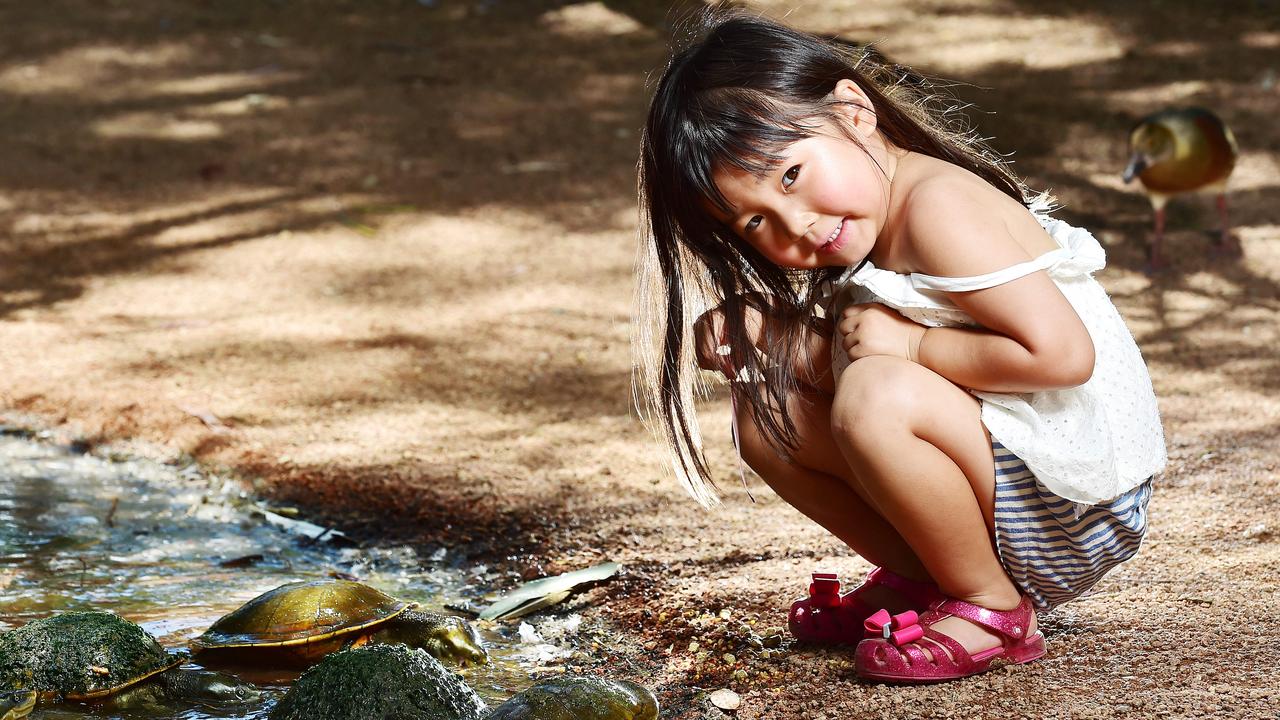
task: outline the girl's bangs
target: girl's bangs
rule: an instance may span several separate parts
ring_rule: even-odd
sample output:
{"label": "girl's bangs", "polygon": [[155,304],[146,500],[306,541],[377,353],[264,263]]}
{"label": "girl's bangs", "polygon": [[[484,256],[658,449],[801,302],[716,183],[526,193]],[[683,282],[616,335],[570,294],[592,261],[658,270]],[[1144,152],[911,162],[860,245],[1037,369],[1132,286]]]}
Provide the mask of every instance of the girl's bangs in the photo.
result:
{"label": "girl's bangs", "polygon": [[755,93],[729,91],[715,94],[720,96],[698,104],[679,125],[680,133],[674,144],[685,149],[686,161],[677,165],[686,175],[684,180],[699,200],[724,213],[731,212],[730,204],[715,184],[714,174],[723,169],[735,169],[762,179],[785,160],[786,147],[811,136],[817,128],[793,109],[768,100]]}

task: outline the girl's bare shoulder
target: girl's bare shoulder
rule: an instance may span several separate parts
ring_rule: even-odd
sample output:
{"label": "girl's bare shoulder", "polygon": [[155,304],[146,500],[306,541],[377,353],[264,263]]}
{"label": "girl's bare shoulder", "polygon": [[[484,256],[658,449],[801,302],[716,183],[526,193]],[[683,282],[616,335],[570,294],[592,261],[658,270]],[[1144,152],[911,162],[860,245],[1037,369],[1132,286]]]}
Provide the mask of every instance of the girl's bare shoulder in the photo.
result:
{"label": "girl's bare shoulder", "polygon": [[913,181],[908,189],[900,215],[902,228],[899,258],[907,271],[946,277],[961,277],[985,274],[1022,262],[1054,249],[1056,245],[1025,206],[967,170],[934,158],[927,158],[928,164],[913,169]]}

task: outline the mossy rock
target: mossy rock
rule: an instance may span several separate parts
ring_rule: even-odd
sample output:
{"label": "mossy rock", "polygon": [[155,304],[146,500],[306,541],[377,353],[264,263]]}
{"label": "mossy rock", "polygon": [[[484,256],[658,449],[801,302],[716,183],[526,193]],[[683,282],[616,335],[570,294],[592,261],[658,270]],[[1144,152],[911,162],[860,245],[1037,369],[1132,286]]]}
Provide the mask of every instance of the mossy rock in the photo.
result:
{"label": "mossy rock", "polygon": [[182,663],[187,658],[185,654],[170,654],[149,634],[138,625],[108,612],[69,612],[30,623],[0,636],[0,691],[20,689],[34,690],[43,696],[59,696],[72,700],[84,700],[108,695]]}
{"label": "mossy rock", "polygon": [[393,644],[377,644],[334,653],[304,673],[270,713],[270,720],[348,720],[355,718],[366,720],[481,720],[485,709],[484,702],[460,677],[423,650]]}
{"label": "mossy rock", "polygon": [[486,720],[656,720],[658,716],[658,701],[650,690],[633,682],[592,677],[567,676],[537,684],[516,695],[498,707]]}

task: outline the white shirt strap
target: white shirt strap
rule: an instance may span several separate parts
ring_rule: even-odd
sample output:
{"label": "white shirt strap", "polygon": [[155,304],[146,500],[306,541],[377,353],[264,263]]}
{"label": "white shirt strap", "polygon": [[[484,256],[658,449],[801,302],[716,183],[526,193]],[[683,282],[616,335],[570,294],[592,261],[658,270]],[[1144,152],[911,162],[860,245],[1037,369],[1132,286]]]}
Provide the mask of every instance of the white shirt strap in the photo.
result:
{"label": "white shirt strap", "polygon": [[911,283],[914,288],[952,292],[962,292],[980,290],[1000,285],[1050,267],[1059,260],[1073,256],[1074,252],[1066,248],[1060,248],[1043,254],[1034,259],[982,275],[963,277],[943,277],[914,273],[910,274]]}

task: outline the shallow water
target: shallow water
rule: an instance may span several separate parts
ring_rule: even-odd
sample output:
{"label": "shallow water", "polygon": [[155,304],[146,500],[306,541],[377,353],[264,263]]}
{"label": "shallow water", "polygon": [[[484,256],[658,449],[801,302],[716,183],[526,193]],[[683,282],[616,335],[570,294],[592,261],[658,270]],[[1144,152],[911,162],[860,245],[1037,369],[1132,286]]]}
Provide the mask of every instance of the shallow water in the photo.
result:
{"label": "shallow water", "polygon": [[[287,582],[346,574],[398,597],[419,602],[426,609],[445,613],[444,604],[479,600],[475,587],[495,579],[482,568],[455,567],[443,550],[421,559],[411,548],[355,548],[333,535],[319,542],[268,522],[235,482],[207,474],[195,466],[180,468],[138,459],[110,461],[17,436],[0,428],[0,632],[59,611],[105,609],[141,624],[168,648],[182,648],[217,618],[260,593]],[[34,719],[176,717],[190,720],[216,718],[264,718],[294,677],[291,672],[235,672],[264,690],[264,700],[247,707],[213,709],[191,704],[126,712],[92,704],[40,705],[30,717]],[[485,667],[461,670],[469,682],[491,705],[532,684],[527,651],[513,631],[483,632],[493,661]]]}

